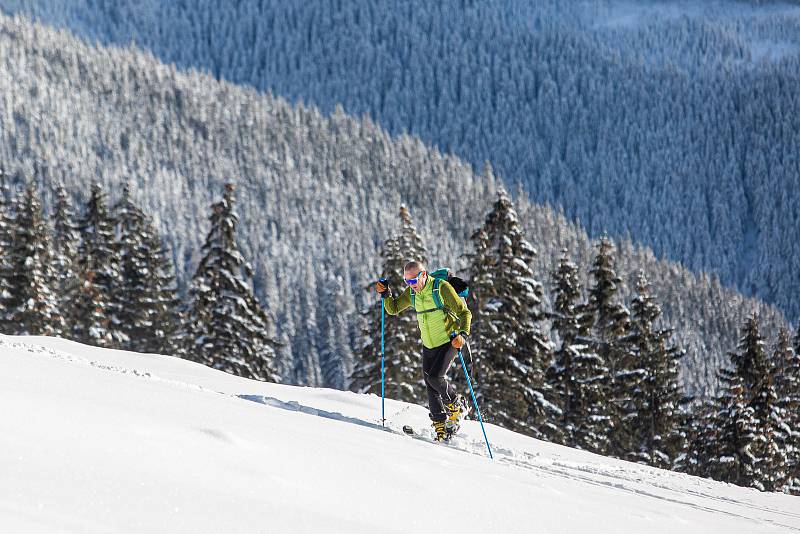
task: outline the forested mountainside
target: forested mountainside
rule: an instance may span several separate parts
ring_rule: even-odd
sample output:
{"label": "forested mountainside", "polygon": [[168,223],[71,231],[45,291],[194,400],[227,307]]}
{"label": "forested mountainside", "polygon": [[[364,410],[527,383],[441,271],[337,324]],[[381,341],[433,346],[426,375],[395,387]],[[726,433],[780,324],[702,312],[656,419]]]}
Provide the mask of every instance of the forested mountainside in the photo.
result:
{"label": "forested mountainside", "polygon": [[[463,266],[461,255],[469,251],[469,235],[480,225],[495,196],[497,182],[489,167],[478,175],[470,165],[408,136],[392,137],[366,117],[359,121],[339,111],[327,116],[314,107],[294,106],[279,98],[228,83],[194,71],[181,72],[138,50],[90,46],[70,34],[31,24],[25,17],[0,19],[0,163],[18,184],[33,177],[48,196],[56,182],[63,182],[82,205],[93,181],[107,186],[114,200],[128,180],[132,197],[149,210],[173,252],[179,278],[184,285],[193,273],[208,226],[208,207],[220,196],[224,182],[236,182],[242,253],[253,263],[256,291],[275,318],[281,337],[286,344],[282,372],[285,382],[342,387],[352,367],[352,354],[361,344],[362,320],[357,311],[373,305],[379,321],[378,298],[363,290],[380,270],[380,242],[399,230],[398,206],[407,204],[436,265]],[[713,372],[736,345],[739,327],[751,312],[758,311],[767,334],[785,322],[779,310],[723,288],[717,280],[692,274],[675,263],[657,260],[650,250],[624,242],[618,248],[618,271],[624,279],[623,295],[630,296],[637,270],[643,267],[665,309],[665,321],[678,330],[678,339],[690,354],[684,361],[684,375],[689,392],[701,393],[715,387]],[[546,287],[563,248],[568,248],[585,277],[593,250],[587,234],[551,209],[530,202],[523,193],[515,200],[530,240],[539,250],[535,272]]]}
{"label": "forested mountainside", "polygon": [[619,238],[627,236],[696,271],[716,272],[723,282],[781,307],[792,321],[800,317],[800,302],[796,297],[800,250],[795,241],[800,221],[800,11],[797,3],[726,1],[631,2],[626,0],[544,1],[505,0],[446,2],[366,0],[339,2],[324,0],[222,0],[129,2],[89,0],[0,0],[0,11],[26,13],[48,24],[65,27],[90,40],[127,45],[133,41],[166,62],[201,69],[215,76],[319,107],[326,114],[340,103],[347,114],[367,114],[391,134],[410,133],[479,167],[487,159],[505,180],[522,183],[534,201],[562,208],[567,219],[581,224],[593,238],[604,232]]}

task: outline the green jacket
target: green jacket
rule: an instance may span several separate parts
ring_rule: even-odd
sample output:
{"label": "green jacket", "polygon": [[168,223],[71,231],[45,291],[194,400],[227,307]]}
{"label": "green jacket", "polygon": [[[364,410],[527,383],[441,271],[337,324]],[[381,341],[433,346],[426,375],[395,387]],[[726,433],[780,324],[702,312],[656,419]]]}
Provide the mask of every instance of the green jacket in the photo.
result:
{"label": "green jacket", "polygon": [[[414,302],[423,345],[430,349],[438,347],[450,341],[450,333],[455,332],[469,335],[472,315],[467,306],[447,281],[442,280],[439,285],[439,292],[444,306],[444,310],[437,310],[433,297],[433,278],[428,276],[425,287],[415,297]],[[384,299],[384,306],[387,313],[391,315],[396,315],[411,306],[411,288],[407,287],[397,299],[389,296]],[[422,313],[427,310],[435,310]]]}

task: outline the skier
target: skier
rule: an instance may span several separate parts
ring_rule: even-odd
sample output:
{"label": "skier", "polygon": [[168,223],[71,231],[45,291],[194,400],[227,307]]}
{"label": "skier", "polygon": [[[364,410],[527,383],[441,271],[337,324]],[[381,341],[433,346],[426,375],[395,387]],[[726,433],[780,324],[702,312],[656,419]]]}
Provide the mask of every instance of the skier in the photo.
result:
{"label": "skier", "polygon": [[[423,376],[428,395],[429,415],[438,441],[448,440],[458,428],[458,424],[467,409],[463,398],[446,378],[447,370],[463,346],[470,331],[471,313],[448,281],[442,279],[436,284],[420,262],[412,261],[404,266],[404,279],[407,286],[399,297],[393,299],[390,289],[380,281],[376,285],[376,291],[381,295],[386,313],[396,315],[413,305],[417,314],[417,318],[423,344],[422,357]],[[434,285],[438,285],[438,300],[442,305],[437,307],[434,292]]]}

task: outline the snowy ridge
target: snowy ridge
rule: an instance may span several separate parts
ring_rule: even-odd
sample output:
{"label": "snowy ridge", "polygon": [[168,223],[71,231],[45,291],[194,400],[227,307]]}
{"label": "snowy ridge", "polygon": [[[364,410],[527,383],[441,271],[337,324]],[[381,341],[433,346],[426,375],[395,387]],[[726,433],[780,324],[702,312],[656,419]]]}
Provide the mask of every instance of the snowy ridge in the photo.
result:
{"label": "snowy ridge", "polygon": [[[717,532],[724,533],[800,532],[800,502],[796,497],[764,493],[607,458],[531,439],[488,424],[487,429],[496,461],[489,461],[478,422],[466,421],[461,436],[448,447],[409,438],[399,431],[404,424],[427,430],[427,410],[422,407],[386,399],[387,430],[380,425],[380,397],[329,390],[253,382],[170,357],[100,349],[57,339],[0,337],[0,456],[0,532],[404,532],[443,521],[460,532],[638,532]],[[467,506],[449,507],[444,504],[451,492],[466,496]]]}

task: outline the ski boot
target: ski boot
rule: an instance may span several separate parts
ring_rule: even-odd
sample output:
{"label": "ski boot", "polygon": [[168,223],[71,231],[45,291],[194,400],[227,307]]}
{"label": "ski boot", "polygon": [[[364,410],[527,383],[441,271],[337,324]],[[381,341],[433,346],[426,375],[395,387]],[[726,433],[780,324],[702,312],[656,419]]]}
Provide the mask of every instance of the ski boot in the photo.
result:
{"label": "ski boot", "polygon": [[448,439],[448,434],[446,428],[446,422],[439,422],[435,421],[431,423],[434,430],[434,440],[440,442],[444,441]]}
{"label": "ski boot", "polygon": [[458,394],[452,403],[444,404],[448,414],[448,417],[445,423],[446,432],[451,436],[460,430],[460,421],[468,414],[468,409],[462,395]]}

